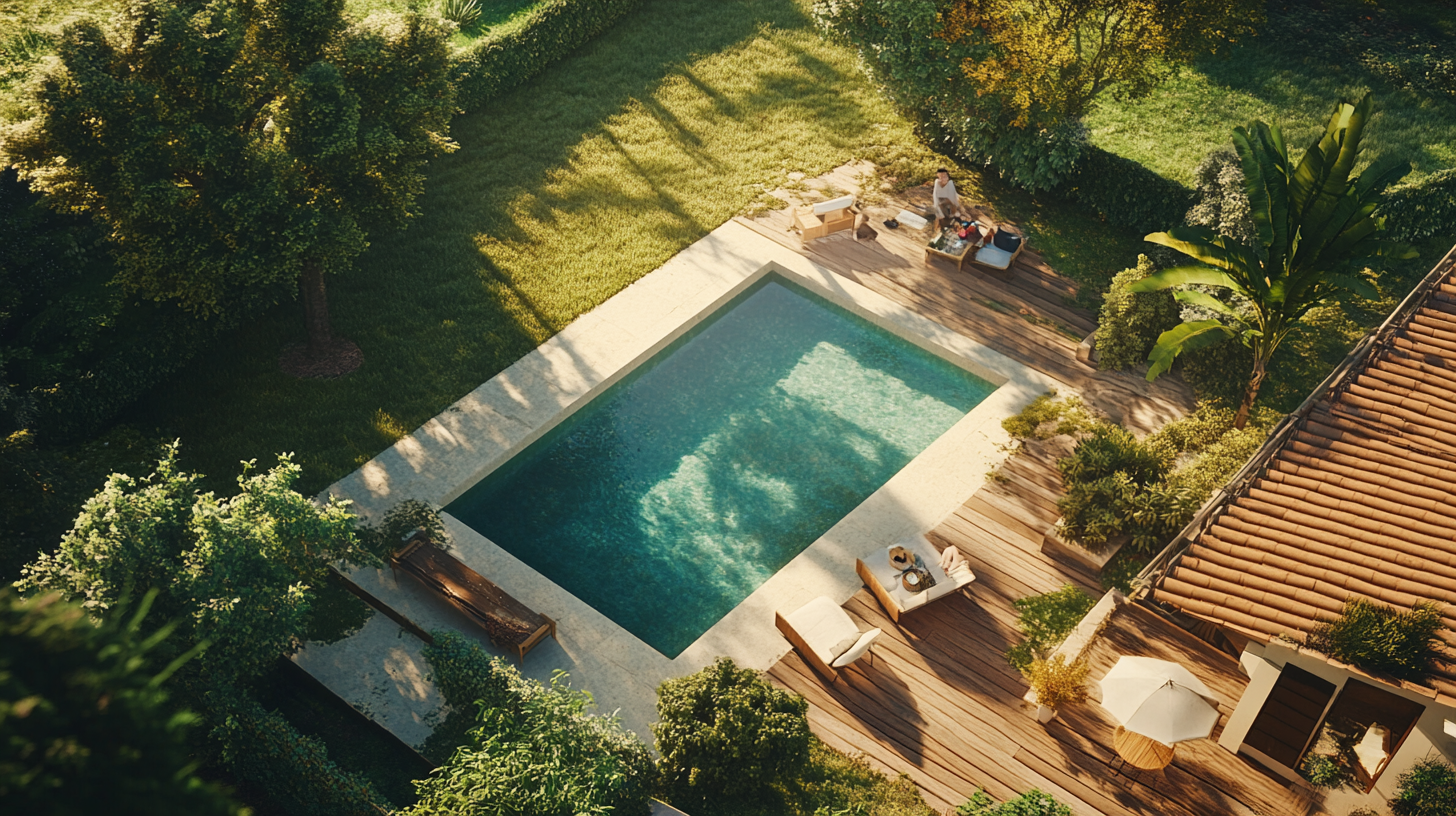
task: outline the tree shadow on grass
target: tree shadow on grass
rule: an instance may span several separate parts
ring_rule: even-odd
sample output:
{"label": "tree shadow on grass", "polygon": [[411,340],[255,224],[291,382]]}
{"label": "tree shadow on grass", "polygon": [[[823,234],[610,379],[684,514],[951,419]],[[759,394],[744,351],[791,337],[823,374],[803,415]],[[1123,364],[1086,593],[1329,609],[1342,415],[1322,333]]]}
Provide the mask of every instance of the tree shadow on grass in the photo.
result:
{"label": "tree shadow on grass", "polygon": [[751,0],[740,2],[653,0],[618,26],[526,86],[453,123],[462,150],[432,162],[418,217],[404,233],[378,236],[353,272],[330,280],[335,329],[365,350],[362,369],[339,380],[293,382],[276,371],[278,347],[302,333],[296,303],[283,303],[136,406],[126,420],[185,438],[189,465],[205,473],[232,473],[235,461],[292,449],[304,468],[303,491],[316,491],[363,463],[590,309],[733,215],[757,194],[756,186],[804,163],[832,166],[867,125],[861,105],[883,105],[858,75],[853,59],[821,41],[794,0]]}

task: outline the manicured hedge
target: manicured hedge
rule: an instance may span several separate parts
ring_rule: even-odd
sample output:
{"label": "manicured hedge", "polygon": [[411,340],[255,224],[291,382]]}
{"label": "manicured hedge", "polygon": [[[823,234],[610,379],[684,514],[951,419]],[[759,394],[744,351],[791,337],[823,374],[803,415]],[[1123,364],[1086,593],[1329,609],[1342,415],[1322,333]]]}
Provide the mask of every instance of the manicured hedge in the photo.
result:
{"label": "manicured hedge", "polygon": [[213,736],[223,744],[223,763],[238,779],[264,792],[268,798],[293,816],[374,816],[389,812],[388,803],[374,789],[367,779],[341,769],[330,760],[323,743],[296,730],[278,713],[266,710],[253,700],[245,697],[228,702],[225,711],[218,711],[221,721],[214,729]]}
{"label": "manicured hedge", "polygon": [[1079,164],[1061,190],[1066,196],[1097,211],[1110,224],[1143,234],[1166,230],[1181,224],[1194,199],[1194,192],[1181,184],[1163,177],[1139,163],[1089,144],[1085,147]]}
{"label": "manicured hedge", "polygon": [[484,38],[453,57],[452,80],[456,87],[458,104],[469,110],[526,82],[551,64],[563,58],[604,31],[626,14],[641,4],[642,0],[553,0],[534,13],[524,26],[498,38]]}
{"label": "manicured hedge", "polygon": [[1456,169],[1449,169],[1437,173],[1417,183],[1397,186],[1388,190],[1386,199],[1380,211],[1387,219],[1387,229],[1399,240],[1413,242],[1432,237],[1456,237]]}

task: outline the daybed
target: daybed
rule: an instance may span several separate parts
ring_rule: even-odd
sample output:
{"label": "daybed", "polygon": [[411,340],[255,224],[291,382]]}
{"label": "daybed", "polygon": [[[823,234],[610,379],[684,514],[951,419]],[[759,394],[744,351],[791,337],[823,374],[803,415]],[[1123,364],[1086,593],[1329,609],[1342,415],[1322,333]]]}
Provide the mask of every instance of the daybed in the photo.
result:
{"label": "daybed", "polygon": [[974,263],[1000,270],[1008,269],[1025,247],[1025,238],[1002,227],[997,229],[992,239],[991,243],[978,249],[971,259]]}

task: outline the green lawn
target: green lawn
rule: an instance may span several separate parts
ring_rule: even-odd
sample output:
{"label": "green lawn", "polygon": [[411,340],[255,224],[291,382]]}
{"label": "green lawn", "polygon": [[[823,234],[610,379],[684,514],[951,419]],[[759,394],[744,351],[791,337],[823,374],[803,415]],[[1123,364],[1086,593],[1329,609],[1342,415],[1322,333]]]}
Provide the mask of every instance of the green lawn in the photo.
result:
{"label": "green lawn", "polygon": [[[331,282],[336,329],[359,344],[367,357],[361,370],[335,381],[294,381],[277,372],[278,350],[302,334],[298,308],[291,303],[264,317],[135,407],[127,421],[183,440],[184,458],[203,473],[232,474],[238,460],[294,450],[305,470],[305,491],[317,490],[346,474],[538,345],[564,326],[744,209],[795,171],[817,174],[858,156],[879,160],[910,176],[928,179],[939,159],[918,146],[910,125],[863,79],[849,50],[822,41],[797,0],[653,0],[613,30],[521,90],[456,121],[453,132],[462,150],[434,162],[420,216],[405,233],[380,237],[352,273]],[[980,193],[1029,225],[1034,243],[1081,277],[1099,281],[1131,261],[1137,250],[1136,238],[1111,233],[1084,212],[987,185]],[[974,193],[978,182],[969,177],[961,189]]]}
{"label": "green lawn", "polygon": [[[1317,137],[1338,99],[1354,99],[1366,89],[1375,91],[1378,112],[1364,139],[1367,157],[1392,156],[1408,158],[1415,168],[1411,180],[1456,165],[1456,102],[1395,87],[1356,63],[1331,64],[1311,53],[1299,32],[1284,31],[1272,24],[1266,31],[1233,49],[1226,58],[1210,58],[1180,69],[1148,98],[1127,103],[1106,98],[1087,119],[1093,141],[1101,147],[1137,161],[1167,177],[1190,184],[1195,166],[1214,149],[1231,146],[1231,129],[1257,119],[1281,125],[1292,153],[1298,154]],[[1456,7],[1440,7],[1430,3],[1412,3],[1403,15],[1423,14],[1405,21],[1435,31],[1439,22],[1456,32]]]}

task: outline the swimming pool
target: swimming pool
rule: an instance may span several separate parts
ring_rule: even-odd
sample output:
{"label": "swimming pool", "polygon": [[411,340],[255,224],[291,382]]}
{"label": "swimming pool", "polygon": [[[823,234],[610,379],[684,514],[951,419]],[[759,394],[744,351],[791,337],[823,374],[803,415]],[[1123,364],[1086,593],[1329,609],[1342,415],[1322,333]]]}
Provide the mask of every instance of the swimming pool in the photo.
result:
{"label": "swimming pool", "polygon": [[989,395],[996,386],[774,274],[761,279],[446,506],[445,510],[668,657],[675,657]]}

